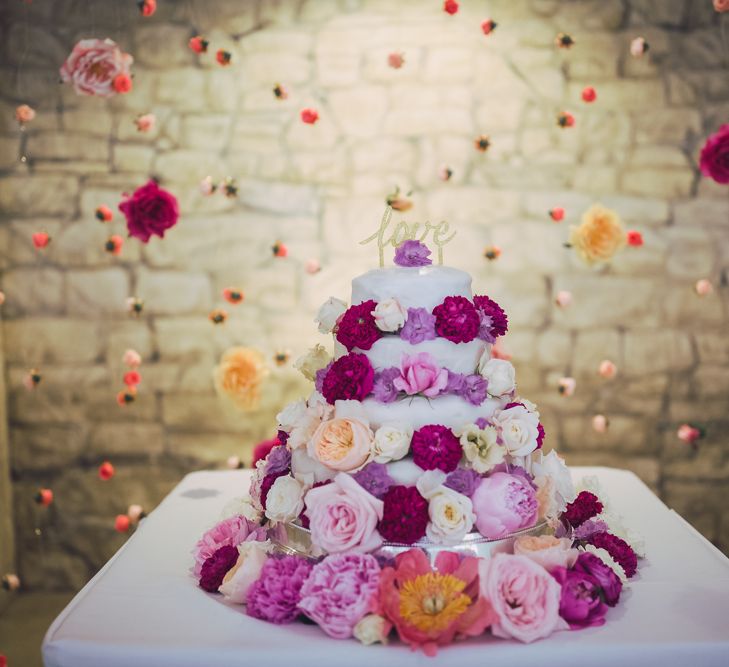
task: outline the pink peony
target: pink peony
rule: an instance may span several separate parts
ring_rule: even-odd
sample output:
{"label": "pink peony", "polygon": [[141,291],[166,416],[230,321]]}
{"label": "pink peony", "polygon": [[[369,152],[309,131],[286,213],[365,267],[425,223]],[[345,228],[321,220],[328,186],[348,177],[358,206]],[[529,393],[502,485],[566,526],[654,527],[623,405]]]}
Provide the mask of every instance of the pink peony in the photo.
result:
{"label": "pink peony", "polygon": [[539,536],[519,536],[514,543],[514,554],[526,556],[550,572],[559,567],[566,568],[572,568],[580,552],[572,548],[572,540],[568,538],[558,538],[552,535],[541,535]]}
{"label": "pink peony", "polygon": [[126,217],[129,236],[136,237],[144,243],[147,243],[152,235],[156,235],[162,238],[166,230],[176,225],[179,217],[179,208],[177,200],[172,194],[161,188],[154,180],[150,180],[147,184],[137,189],[131,196],[127,196],[118,208]]}
{"label": "pink peony", "polygon": [[481,535],[490,539],[498,539],[520,530],[534,526],[538,516],[538,504],[534,488],[525,477],[496,471],[480,482],[472,497],[473,508],[476,514],[476,526]]}
{"label": "pink peony", "polygon": [[259,526],[242,516],[234,516],[220,522],[206,532],[197,543],[193,551],[195,562],[192,571],[195,577],[199,577],[204,563],[220,548],[224,546],[231,546],[236,547],[244,542],[251,541],[262,541],[266,539],[266,529]]}
{"label": "pink peony", "polygon": [[312,543],[327,553],[362,553],[372,551],[382,545],[382,538],[377,531],[377,525],[383,514],[383,502],[367,492],[350,476],[345,473],[339,473],[334,479],[333,483],[311,489],[305,496],[306,514],[309,520]]}
{"label": "pink peony", "polygon": [[60,69],[61,80],[65,83],[72,83],[77,94],[92,95],[103,97],[110,97],[117,93],[114,83],[119,76],[129,76],[129,69],[133,61],[132,56],[121,51],[114,41],[107,39],[85,39],[78,42]]}
{"label": "pink peony", "polygon": [[503,554],[499,553],[488,559],[482,560],[479,567],[481,595],[487,599],[493,607],[497,618],[492,627],[492,631],[495,636],[505,638],[513,638],[526,643],[549,636],[560,624],[559,610],[561,590],[560,586],[545,569],[525,556]]}
{"label": "pink peony", "polygon": [[716,133],[708,137],[702,149],[700,157],[700,168],[703,175],[710,177],[718,183],[723,184],[729,183],[729,124],[723,124]]}
{"label": "pink peony", "polygon": [[435,397],[445,389],[448,382],[448,371],[444,368],[439,368],[434,358],[427,353],[423,352],[413,355],[404,354],[401,363],[401,376],[394,380],[393,386],[400,391],[404,391],[408,395],[422,394],[429,398]]}
{"label": "pink peony", "polygon": [[372,608],[377,591],[380,571],[380,566],[373,556],[366,554],[341,554],[328,557],[313,567],[301,590],[300,610],[319,625],[329,636],[340,639],[351,638],[355,626]]}

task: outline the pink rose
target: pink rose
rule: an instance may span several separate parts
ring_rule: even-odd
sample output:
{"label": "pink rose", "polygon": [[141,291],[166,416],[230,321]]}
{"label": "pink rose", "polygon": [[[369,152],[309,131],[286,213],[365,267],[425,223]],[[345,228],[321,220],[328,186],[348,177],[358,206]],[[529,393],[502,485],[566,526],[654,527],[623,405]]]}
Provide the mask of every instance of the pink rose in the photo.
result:
{"label": "pink rose", "polygon": [[729,12],[729,0],[713,0],[713,5],[715,10],[720,13]]}
{"label": "pink rose", "polygon": [[166,230],[176,225],[179,217],[179,208],[177,200],[172,194],[161,188],[154,180],[150,180],[147,184],[137,189],[134,193],[119,204],[119,209],[126,217],[129,235],[137,238],[146,244],[152,235],[163,237]]}
{"label": "pink rose", "polygon": [[104,97],[113,96],[117,91],[114,86],[114,82],[120,75],[129,77],[129,69],[133,61],[132,56],[121,51],[114,41],[107,39],[85,39],[78,42],[60,69],[60,75],[63,82],[73,84],[76,93],[86,95],[94,95]]}
{"label": "pink rose", "polygon": [[577,550],[572,548],[572,541],[567,538],[558,538],[552,535],[543,535],[539,536],[519,536],[514,543],[514,554],[526,556],[550,572],[558,567],[571,568],[574,564],[579,554]]}
{"label": "pink rose", "polygon": [[700,168],[703,175],[710,177],[718,183],[723,184],[729,183],[729,124],[723,124],[715,134],[708,137],[700,155]]}
{"label": "pink rose", "polygon": [[374,435],[369,426],[356,419],[336,419],[326,420],[320,424],[307,444],[307,450],[310,456],[332,470],[345,471],[351,471],[361,467],[370,457],[374,440]]}
{"label": "pink rose", "polygon": [[446,369],[438,367],[432,356],[427,353],[419,353],[414,355],[404,355],[401,364],[401,376],[396,378],[392,384],[395,388],[409,395],[422,394],[427,397],[431,398],[436,396],[444,390],[448,381],[448,373]]}
{"label": "pink rose", "polygon": [[561,588],[555,579],[542,567],[529,558],[519,555],[497,554],[489,559],[481,561],[479,570],[481,595],[491,603],[498,619],[491,625],[494,636],[505,638],[513,638],[523,642],[529,642],[546,637],[561,626],[559,612]]}
{"label": "pink rose", "polygon": [[311,489],[305,496],[305,514],[309,517],[312,543],[328,553],[362,553],[372,551],[382,545],[382,538],[376,529],[378,522],[383,517],[383,502],[367,492],[351,477],[344,473],[339,473],[330,484]]}
{"label": "pink rose", "polygon": [[472,496],[472,502],[476,517],[476,526],[481,535],[490,539],[498,539],[536,524],[538,513],[538,504],[535,490],[524,477],[497,471],[481,481]]}

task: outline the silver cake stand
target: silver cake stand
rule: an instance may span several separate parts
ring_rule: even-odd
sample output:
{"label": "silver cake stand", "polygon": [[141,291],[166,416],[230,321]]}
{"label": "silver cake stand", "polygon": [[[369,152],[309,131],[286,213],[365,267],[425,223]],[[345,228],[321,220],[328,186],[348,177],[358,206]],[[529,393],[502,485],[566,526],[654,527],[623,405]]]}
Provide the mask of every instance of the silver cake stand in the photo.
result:
{"label": "silver cake stand", "polygon": [[[547,522],[541,522],[534,526],[498,539],[488,539],[477,533],[469,533],[462,542],[452,545],[435,544],[426,539],[421,540],[409,545],[390,542],[386,542],[373,554],[391,558],[412,548],[422,549],[428,556],[432,564],[440,551],[450,551],[465,555],[486,558],[498,553],[512,553],[514,540],[521,536],[537,536],[548,532]],[[312,544],[310,530],[293,523],[279,524],[270,531],[269,536],[276,549],[282,553],[304,557],[316,557],[316,550]]]}

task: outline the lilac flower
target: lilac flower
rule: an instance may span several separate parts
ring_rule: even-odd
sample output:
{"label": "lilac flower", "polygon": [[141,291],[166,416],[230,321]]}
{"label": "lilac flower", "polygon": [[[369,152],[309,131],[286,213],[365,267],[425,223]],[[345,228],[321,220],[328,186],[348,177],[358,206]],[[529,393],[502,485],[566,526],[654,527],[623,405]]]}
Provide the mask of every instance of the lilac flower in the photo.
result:
{"label": "lilac flower", "polygon": [[390,476],[387,471],[387,467],[383,464],[375,462],[371,462],[359,471],[352,475],[355,480],[369,493],[377,498],[382,499],[391,486],[395,484],[394,480]]}
{"label": "lilac flower", "polygon": [[433,264],[430,258],[431,251],[420,241],[410,239],[403,242],[397,247],[395,252],[394,263],[399,266],[406,267],[419,267]]}
{"label": "lilac flower", "polygon": [[333,361],[323,368],[315,372],[315,388],[317,392],[322,393],[323,386],[324,380],[328,372],[332,365]]}
{"label": "lilac flower", "polygon": [[445,389],[445,393],[460,395],[464,389],[465,383],[465,375],[448,371],[448,382]]}
{"label": "lilac flower", "polygon": [[478,338],[490,344],[494,343],[496,339],[493,333],[493,318],[489,315],[479,311],[480,318],[478,334]]}
{"label": "lilac flower", "polygon": [[266,475],[288,473],[290,469],[291,459],[291,452],[284,446],[278,446],[274,447],[266,458]]}
{"label": "lilac flower", "polygon": [[378,372],[375,375],[373,390],[373,395],[376,400],[383,403],[389,403],[396,400],[399,392],[394,385],[394,380],[400,377],[400,370],[395,367],[391,367]]}
{"label": "lilac flower", "polygon": [[573,533],[573,538],[577,540],[587,540],[595,534],[602,532],[607,532],[609,529],[608,525],[603,521],[598,519],[589,519],[584,522],[575,529]]}
{"label": "lilac flower", "polygon": [[462,387],[458,394],[473,405],[481,405],[486,398],[488,383],[484,378],[477,374],[464,376]]}
{"label": "lilac flower", "polygon": [[482,478],[475,470],[463,468],[458,468],[447,476],[444,486],[449,488],[470,498]]}
{"label": "lilac flower", "polygon": [[409,308],[406,322],[400,332],[400,337],[412,344],[420,343],[426,340],[432,340],[436,338],[435,325],[436,317],[423,308]]}

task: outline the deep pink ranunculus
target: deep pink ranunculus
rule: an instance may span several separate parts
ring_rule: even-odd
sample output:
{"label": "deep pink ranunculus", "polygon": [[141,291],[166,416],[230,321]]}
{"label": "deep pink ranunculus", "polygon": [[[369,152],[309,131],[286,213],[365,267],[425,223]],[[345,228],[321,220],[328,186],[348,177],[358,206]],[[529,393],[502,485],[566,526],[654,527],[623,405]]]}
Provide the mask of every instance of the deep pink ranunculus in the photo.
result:
{"label": "deep pink ranunculus", "polygon": [[166,230],[176,225],[179,217],[179,208],[177,199],[169,192],[161,188],[154,180],[150,180],[146,185],[142,186],[120,203],[118,208],[126,217],[129,235],[137,238],[146,244],[152,235],[156,235],[162,238]]}
{"label": "deep pink ranunculus", "polygon": [[725,184],[729,183],[729,124],[723,124],[716,133],[708,137],[702,149],[700,157],[700,168],[702,173],[721,184]]}

